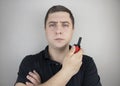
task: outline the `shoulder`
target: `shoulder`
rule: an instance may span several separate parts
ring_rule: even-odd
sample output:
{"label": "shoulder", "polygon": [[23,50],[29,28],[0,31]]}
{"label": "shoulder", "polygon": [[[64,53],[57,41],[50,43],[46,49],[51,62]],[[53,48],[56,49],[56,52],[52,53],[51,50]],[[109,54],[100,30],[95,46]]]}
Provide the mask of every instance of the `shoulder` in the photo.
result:
{"label": "shoulder", "polygon": [[86,71],[87,70],[88,71],[93,70],[97,71],[96,65],[93,58],[87,55],[83,55],[83,65]]}
{"label": "shoulder", "polygon": [[27,65],[25,66],[30,65],[31,65],[39,61],[42,61],[44,56],[44,50],[40,52],[39,53],[30,55],[26,55],[23,59],[21,63],[21,65],[25,65],[23,66]]}
{"label": "shoulder", "polygon": [[88,63],[93,61],[93,58],[92,57],[87,55],[83,55],[83,61],[84,63]]}

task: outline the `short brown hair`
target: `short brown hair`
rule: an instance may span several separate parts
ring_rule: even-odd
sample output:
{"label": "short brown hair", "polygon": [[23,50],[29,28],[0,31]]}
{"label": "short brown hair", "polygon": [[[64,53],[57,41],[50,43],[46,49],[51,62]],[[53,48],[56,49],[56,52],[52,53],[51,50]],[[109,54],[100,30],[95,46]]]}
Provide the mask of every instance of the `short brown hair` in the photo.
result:
{"label": "short brown hair", "polygon": [[72,22],[73,28],[74,26],[74,18],[72,13],[69,9],[64,6],[60,5],[54,5],[56,6],[52,6],[47,12],[46,17],[45,15],[44,27],[46,27],[46,23],[48,18],[48,15],[51,13],[58,12],[63,11],[61,12],[66,12],[70,14],[70,17]]}

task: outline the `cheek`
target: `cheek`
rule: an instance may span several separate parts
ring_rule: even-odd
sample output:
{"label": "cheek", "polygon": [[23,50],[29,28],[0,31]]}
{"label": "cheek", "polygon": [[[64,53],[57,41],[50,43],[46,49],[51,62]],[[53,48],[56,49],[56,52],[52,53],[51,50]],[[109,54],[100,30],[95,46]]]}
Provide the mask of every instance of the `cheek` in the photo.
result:
{"label": "cheek", "polygon": [[46,31],[48,30],[45,31],[47,40],[50,40],[54,37],[52,32],[50,31]]}
{"label": "cheek", "polygon": [[45,33],[47,40],[49,39],[49,34],[48,33],[50,32],[46,30]]}
{"label": "cheek", "polygon": [[69,38],[70,36],[70,39],[73,35],[74,30],[70,30],[72,31],[67,31],[67,33],[66,33]]}

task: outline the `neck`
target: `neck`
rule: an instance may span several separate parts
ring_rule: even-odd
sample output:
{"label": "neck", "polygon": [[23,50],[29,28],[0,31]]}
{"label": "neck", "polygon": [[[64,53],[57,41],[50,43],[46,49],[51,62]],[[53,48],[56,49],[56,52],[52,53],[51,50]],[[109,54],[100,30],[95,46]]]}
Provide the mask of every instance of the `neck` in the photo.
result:
{"label": "neck", "polygon": [[59,48],[54,48],[50,46],[49,47],[49,52],[52,60],[56,61],[62,64],[64,58],[69,51],[69,45],[62,48],[60,48],[58,49]]}

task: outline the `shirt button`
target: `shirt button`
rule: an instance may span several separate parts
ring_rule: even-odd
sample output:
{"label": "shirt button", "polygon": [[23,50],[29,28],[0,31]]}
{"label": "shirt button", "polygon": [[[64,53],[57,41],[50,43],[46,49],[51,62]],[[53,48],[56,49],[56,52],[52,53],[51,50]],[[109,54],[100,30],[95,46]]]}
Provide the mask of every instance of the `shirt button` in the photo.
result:
{"label": "shirt button", "polygon": [[57,62],[55,65],[59,65]]}

